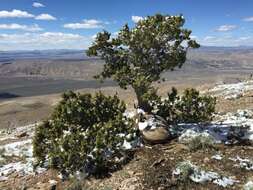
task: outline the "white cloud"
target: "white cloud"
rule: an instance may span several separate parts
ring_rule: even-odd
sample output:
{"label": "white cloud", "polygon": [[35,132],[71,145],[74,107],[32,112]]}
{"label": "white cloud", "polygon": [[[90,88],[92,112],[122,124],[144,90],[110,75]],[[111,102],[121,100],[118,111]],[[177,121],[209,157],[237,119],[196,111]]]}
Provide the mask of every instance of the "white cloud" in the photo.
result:
{"label": "white cloud", "polygon": [[36,16],[25,11],[17,10],[15,9],[11,11],[5,11],[7,10],[0,11],[0,18],[33,18],[37,20],[56,20],[58,19],[53,16],[49,14],[43,13],[45,14],[41,14],[37,16]]}
{"label": "white cloud", "polygon": [[31,25],[27,26],[29,25],[22,25],[14,23],[12,24],[0,24],[0,29],[9,30],[20,30],[34,32],[41,31],[44,30],[37,25],[38,24]]}
{"label": "white cloud", "polygon": [[41,14],[37,16],[34,18],[37,20],[57,20],[55,17],[49,14]]}
{"label": "white cloud", "polygon": [[139,16],[133,16],[131,17],[133,22],[136,23],[144,19],[143,17]]}
{"label": "white cloud", "polygon": [[253,22],[253,15],[252,17],[248,17],[243,19],[243,21],[249,22]]}
{"label": "white cloud", "polygon": [[77,29],[88,29],[103,28],[103,24],[104,24],[103,22],[98,20],[92,19],[89,20],[85,19],[86,20],[82,20],[84,21],[80,23],[68,23],[63,25],[64,28]]}
{"label": "white cloud", "polygon": [[0,18],[33,18],[34,16],[33,14],[27,13],[29,12],[14,9],[11,11],[5,11],[7,10],[0,11]]}
{"label": "white cloud", "polygon": [[44,4],[37,2],[35,2],[31,5],[36,8],[45,7],[45,5],[42,5]]}
{"label": "white cloud", "polygon": [[45,49],[85,49],[91,44],[92,40],[91,36],[87,36],[87,37],[77,34],[68,33],[54,32],[45,32],[43,33],[35,33],[13,34],[0,34],[0,49],[3,50],[24,50]]}
{"label": "white cloud", "polygon": [[223,25],[219,26],[216,30],[216,31],[221,32],[226,32],[231,31],[237,28],[237,26],[235,25]]}

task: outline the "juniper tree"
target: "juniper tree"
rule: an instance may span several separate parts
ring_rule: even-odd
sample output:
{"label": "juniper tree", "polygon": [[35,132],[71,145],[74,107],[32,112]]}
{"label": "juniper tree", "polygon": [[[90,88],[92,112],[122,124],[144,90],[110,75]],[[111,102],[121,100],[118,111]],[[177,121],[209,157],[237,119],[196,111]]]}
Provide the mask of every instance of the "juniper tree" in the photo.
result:
{"label": "juniper tree", "polygon": [[44,166],[47,162],[50,167],[57,169],[63,174],[71,174],[80,171],[95,175],[100,175],[106,172],[116,169],[122,165],[126,160],[128,151],[126,150],[125,143],[130,142],[136,138],[136,131],[134,127],[134,121],[123,114],[126,109],[124,102],[119,99],[116,95],[112,96],[104,96],[101,92],[97,93],[93,96],[90,94],[78,94],[71,92],[63,94],[61,102],[56,107],[50,118],[36,128],[33,140],[33,155],[36,159],[36,164]]}
{"label": "juniper tree", "polygon": [[126,89],[129,85],[134,89],[138,102],[138,106],[148,112],[151,110],[147,100],[149,100],[156,97],[156,90],[152,85],[152,83],[161,79],[161,74],[166,71],[170,70],[173,71],[175,67],[180,67],[185,63],[187,50],[190,48],[198,48],[199,44],[194,40],[190,38],[191,30],[183,28],[185,20],[182,16],[174,16],[157,14],[153,16],[148,16],[140,21],[131,29],[126,23],[115,38],[109,32],[105,31],[98,33],[93,43],[89,48],[87,52],[87,56],[98,56],[105,61],[103,71],[95,77],[102,80],[106,78],[112,78],[118,83],[120,87]]}

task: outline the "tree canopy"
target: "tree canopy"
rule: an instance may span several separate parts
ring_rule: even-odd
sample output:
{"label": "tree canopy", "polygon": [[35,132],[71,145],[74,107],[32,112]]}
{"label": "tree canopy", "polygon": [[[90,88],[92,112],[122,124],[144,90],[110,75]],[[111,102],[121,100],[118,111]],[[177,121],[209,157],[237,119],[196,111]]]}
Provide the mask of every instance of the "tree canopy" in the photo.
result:
{"label": "tree canopy", "polygon": [[104,69],[101,74],[96,76],[96,78],[104,79],[112,77],[122,88],[126,89],[128,85],[132,86],[134,89],[140,106],[142,105],[141,101],[143,95],[153,89],[151,87],[152,82],[160,80],[161,73],[165,71],[172,70],[176,67],[181,67],[186,60],[186,53],[189,48],[198,48],[199,44],[195,40],[191,39],[191,30],[183,28],[185,21],[182,15],[174,16],[157,14],[153,16],[149,16],[139,21],[132,29],[126,24],[119,32],[116,36],[112,36],[109,32],[105,31],[98,33],[94,42],[88,50],[87,53],[88,56],[98,56],[105,61]]}

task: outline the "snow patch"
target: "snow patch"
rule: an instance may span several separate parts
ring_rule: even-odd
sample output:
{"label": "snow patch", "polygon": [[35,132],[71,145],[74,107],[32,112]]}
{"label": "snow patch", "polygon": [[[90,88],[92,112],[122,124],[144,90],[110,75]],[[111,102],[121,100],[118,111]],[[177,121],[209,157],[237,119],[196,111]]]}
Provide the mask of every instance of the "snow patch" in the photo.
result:
{"label": "snow patch", "polygon": [[253,90],[253,80],[249,80],[251,81],[238,82],[240,83],[224,84],[218,85],[208,91],[214,93],[215,96],[222,96],[226,99],[232,100],[235,99],[242,97],[246,93],[252,90]]}
{"label": "snow patch", "polygon": [[180,142],[184,143],[197,136],[203,136],[210,137],[214,139],[215,143],[220,143],[231,144],[229,136],[230,137],[231,133],[239,135],[242,140],[244,139],[253,140],[253,114],[251,110],[239,110],[235,113],[227,113],[226,115],[220,116],[219,115],[220,119],[211,123],[207,125],[203,125],[194,123],[190,124],[182,123],[177,125],[175,131],[176,131],[178,136],[179,136],[179,142]]}
{"label": "snow patch", "polygon": [[226,177],[222,177],[218,179],[216,179],[212,182],[218,185],[224,187],[231,186],[235,183],[240,181],[235,180],[231,178]]}
{"label": "snow patch", "polygon": [[231,186],[235,183],[240,182],[229,177],[222,176],[215,172],[205,171],[200,169],[200,168],[188,161],[184,161],[186,162],[181,162],[173,172],[174,173],[172,174],[177,176],[188,171],[183,171],[186,170],[191,170],[191,171],[188,176],[190,180],[197,183],[201,183],[203,184],[207,182],[211,182],[220,186],[224,187]]}
{"label": "snow patch", "polygon": [[248,181],[243,187],[244,190],[252,190],[253,188],[253,181]]}
{"label": "snow patch", "polygon": [[[34,127],[38,124],[34,124],[26,126],[17,128],[12,131],[4,132],[6,131],[1,131],[1,135],[6,134],[6,136],[5,137],[1,137],[0,140],[12,140],[16,141],[0,146],[0,150],[2,150],[2,152],[0,156],[1,161],[5,162],[7,164],[3,164],[0,168],[0,181],[3,181],[8,180],[8,176],[12,174],[13,173],[18,173],[19,176],[23,176],[28,174],[41,173],[45,171],[47,169],[43,168],[37,168],[35,172],[33,165],[34,165],[34,160],[32,150],[32,138],[34,130]],[[29,139],[23,140],[15,136],[20,133],[24,133],[29,134]],[[15,156],[15,162],[10,162],[12,161],[5,158],[7,157],[12,157]]]}
{"label": "snow patch", "polygon": [[210,158],[217,160],[222,160],[223,158],[221,155],[217,154],[215,155],[214,155]]}
{"label": "snow patch", "polygon": [[148,119],[143,122],[139,122],[138,127],[139,125],[139,130],[142,130],[140,131],[147,129],[149,127],[150,130],[156,129],[159,124],[156,122],[155,123],[155,118],[152,117]]}
{"label": "snow patch", "polygon": [[0,146],[0,149],[3,149],[4,151],[4,155],[7,156],[17,156],[22,157],[20,156],[32,157],[32,139],[27,139],[29,140],[20,141],[4,145],[5,146]]}
{"label": "snow patch", "polygon": [[248,170],[253,170],[253,160],[240,158],[238,155],[236,158],[228,158],[231,160],[238,163],[235,165],[233,166],[241,168]]}

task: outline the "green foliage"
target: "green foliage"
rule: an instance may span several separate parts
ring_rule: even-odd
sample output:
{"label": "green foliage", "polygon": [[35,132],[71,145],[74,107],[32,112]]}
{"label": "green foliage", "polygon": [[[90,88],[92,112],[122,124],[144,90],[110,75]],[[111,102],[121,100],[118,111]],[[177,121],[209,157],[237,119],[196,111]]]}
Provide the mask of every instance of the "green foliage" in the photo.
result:
{"label": "green foliage", "polygon": [[201,96],[197,90],[193,89],[187,89],[184,91],[182,96],[179,96],[177,90],[173,87],[171,92],[167,96],[164,100],[160,97],[156,98],[154,101],[150,101],[149,104],[152,108],[152,112],[164,118],[169,123],[174,124],[182,122],[187,123],[192,123],[207,122],[212,120],[215,109],[216,99],[210,96],[205,95]]}
{"label": "green foliage", "polygon": [[116,37],[112,37],[111,34],[106,31],[97,34],[97,36],[94,42],[87,52],[87,56],[98,56],[105,61],[104,69],[101,74],[96,76],[96,78],[104,79],[112,77],[124,90],[128,85],[132,86],[136,93],[139,107],[143,109],[149,109],[143,97],[150,90],[154,90],[151,86],[153,81],[159,81],[161,73],[165,71],[172,70],[176,67],[181,67],[186,60],[186,53],[189,48],[198,48],[200,45],[190,38],[191,31],[182,27],[184,26],[185,20],[182,16],[174,16],[157,14],[155,15],[146,17],[135,25],[135,27],[131,28],[127,25],[124,26]]}
{"label": "green foliage", "polygon": [[162,99],[161,97],[157,98],[154,102],[150,101],[149,104],[152,105],[153,110],[152,111],[153,113],[158,115],[165,119],[168,123],[178,123],[179,121],[179,116],[178,103],[180,99],[180,98],[178,95],[176,88],[173,87],[171,92],[168,93],[166,98]]}
{"label": "green foliage", "polygon": [[135,135],[135,130],[133,127],[133,121],[122,115],[125,111],[125,105],[116,95],[112,97],[103,95],[102,93],[96,93],[93,97],[89,94],[76,94],[72,92],[63,94],[63,99],[55,109],[50,119],[36,128],[35,135],[33,141],[33,152],[39,164],[42,164],[49,160],[49,166],[61,170],[62,173],[72,173],[78,171],[84,171],[95,174],[105,172],[116,167],[120,164],[118,160],[122,158],[125,153],[123,146],[124,140],[129,141],[133,139]]}
{"label": "green foliage", "polygon": [[204,122],[209,121],[212,119],[215,109],[216,99],[210,96],[200,96],[199,92],[197,90],[193,89],[186,89],[179,103],[179,109],[181,113],[180,115],[180,119],[181,121],[189,123],[194,122]]}

